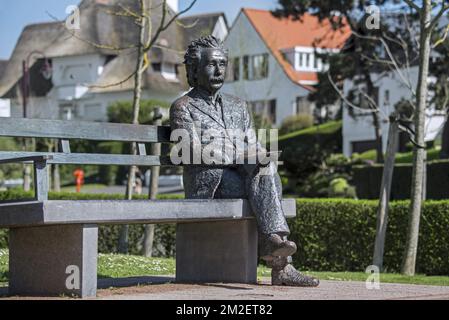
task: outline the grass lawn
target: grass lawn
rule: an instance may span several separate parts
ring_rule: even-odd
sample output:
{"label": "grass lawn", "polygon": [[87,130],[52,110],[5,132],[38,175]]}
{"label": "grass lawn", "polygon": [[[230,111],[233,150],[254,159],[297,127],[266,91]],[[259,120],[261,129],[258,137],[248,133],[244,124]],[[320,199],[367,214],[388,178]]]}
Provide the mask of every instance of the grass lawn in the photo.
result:
{"label": "grass lawn", "polygon": [[[398,164],[408,164],[412,163],[413,156],[413,152],[407,152],[405,153],[397,153],[395,159],[395,163]],[[355,154],[352,156],[356,159],[369,160],[375,161],[376,157],[376,151],[374,150],[370,150],[360,154]],[[436,148],[432,148],[434,149],[428,149],[427,152],[427,161],[439,160],[439,156],[440,150]]]}
{"label": "grass lawn", "polygon": [[[130,256],[106,254],[99,254],[98,271],[99,278],[116,278],[137,276],[150,275],[175,275],[175,259],[147,258],[136,256]],[[412,277],[404,276],[397,274],[381,274],[381,282],[388,283],[418,284],[425,285],[434,285],[449,286],[449,276],[433,276],[417,275]],[[316,276],[322,280],[347,281],[365,281],[367,278],[367,274],[360,272],[311,272],[304,273]],[[0,249],[0,286],[6,286],[8,279],[7,273],[8,271],[8,251],[4,249]],[[263,267],[259,267],[258,272],[258,277],[270,277],[270,269]]]}
{"label": "grass lawn", "polygon": [[[100,184],[87,184],[82,186],[82,191],[94,190],[98,189],[102,189],[106,188],[106,185]],[[66,187],[61,187],[61,192],[65,192],[74,193],[76,192],[76,186],[68,186]]]}

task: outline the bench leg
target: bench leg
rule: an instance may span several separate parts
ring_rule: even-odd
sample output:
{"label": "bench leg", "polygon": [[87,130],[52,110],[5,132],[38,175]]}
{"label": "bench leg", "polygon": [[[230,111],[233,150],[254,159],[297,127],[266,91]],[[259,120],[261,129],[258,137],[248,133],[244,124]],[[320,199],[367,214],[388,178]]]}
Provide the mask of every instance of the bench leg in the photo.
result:
{"label": "bench leg", "polygon": [[97,269],[98,227],[94,225],[59,225],[59,226],[16,228],[10,229],[10,235],[9,246],[10,250],[9,271],[9,294],[25,296],[57,296],[64,295],[84,297],[95,297],[97,286]]}
{"label": "bench leg", "polygon": [[255,220],[241,220],[239,221],[215,222],[183,224],[178,224],[177,228],[176,245],[176,281],[190,283],[194,282],[201,283],[257,283],[257,228]]}

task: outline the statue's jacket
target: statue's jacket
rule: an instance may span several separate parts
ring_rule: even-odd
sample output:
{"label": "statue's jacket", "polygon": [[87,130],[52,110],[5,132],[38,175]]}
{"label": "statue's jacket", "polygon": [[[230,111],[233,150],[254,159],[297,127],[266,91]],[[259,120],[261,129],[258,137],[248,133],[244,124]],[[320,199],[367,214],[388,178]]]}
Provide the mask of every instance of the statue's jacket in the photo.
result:
{"label": "statue's jacket", "polygon": [[251,150],[258,150],[262,148],[256,138],[251,117],[246,102],[236,97],[221,93],[219,97],[221,101],[221,109],[216,110],[213,104],[209,104],[196,88],[174,102],[170,110],[170,121],[172,132],[178,129],[183,129],[188,133],[191,150],[190,164],[184,166],[184,185],[187,199],[213,199],[216,191],[222,179],[224,167],[214,166],[204,162],[204,155],[200,163],[193,161],[193,155],[198,149],[192,150],[195,144],[199,146],[203,155],[212,153],[216,158],[222,159],[224,164],[236,163],[234,149],[243,147],[246,151]]}

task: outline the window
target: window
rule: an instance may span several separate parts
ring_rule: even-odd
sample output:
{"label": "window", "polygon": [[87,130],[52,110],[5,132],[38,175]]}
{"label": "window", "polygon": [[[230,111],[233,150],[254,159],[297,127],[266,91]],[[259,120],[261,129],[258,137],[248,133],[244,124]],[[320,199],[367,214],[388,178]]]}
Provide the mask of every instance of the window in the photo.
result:
{"label": "window", "polygon": [[276,100],[271,100],[270,102],[270,106],[269,117],[271,121],[271,123],[275,124],[277,119],[276,118],[276,113],[277,105]]}
{"label": "window", "polygon": [[320,59],[315,56],[314,63],[314,69],[318,70],[322,69],[320,67],[322,64],[321,59]]}
{"label": "window", "polygon": [[310,66],[310,54],[306,53],[304,55],[304,67],[309,68]]}
{"label": "window", "polygon": [[229,61],[227,75],[227,79],[226,77],[227,82],[232,82],[241,80],[240,79],[240,58],[238,57],[234,58],[231,58]]}
{"label": "window", "polygon": [[296,52],[296,62],[295,67],[297,70],[304,71],[310,71],[319,72],[325,69],[326,67],[324,64],[322,59],[318,55],[313,52]]}
{"label": "window", "polygon": [[161,63],[153,63],[152,65],[153,71],[157,72],[161,72]]}
{"label": "window", "polygon": [[268,121],[271,125],[276,123],[276,115],[277,105],[276,100],[263,100],[259,101],[254,101],[249,103],[249,105],[253,113],[264,121]]}
{"label": "window", "polygon": [[70,104],[61,104],[60,107],[59,111],[60,115],[60,119],[65,120],[74,120],[76,117],[76,109],[74,105],[69,103]]}
{"label": "window", "polygon": [[269,71],[269,58],[268,54],[260,54],[262,55],[244,56],[243,59],[243,79],[248,80],[258,80],[263,79],[268,77]]}
{"label": "window", "polygon": [[249,65],[250,57],[248,56],[244,56],[243,59],[243,79],[248,80],[250,79],[249,74]]}
{"label": "window", "polygon": [[175,64],[167,63],[163,63],[162,66],[161,70],[161,74],[165,79],[175,81],[177,80],[176,66]]}
{"label": "window", "polygon": [[234,58],[232,63],[233,71],[233,79],[234,81],[238,81],[240,78],[240,58]]}
{"label": "window", "polygon": [[268,75],[268,54],[265,54],[261,55],[256,55],[252,57],[252,63],[253,71],[252,78],[256,80],[266,78]]}
{"label": "window", "polygon": [[296,114],[311,114],[311,107],[307,97],[297,97],[296,102]]}

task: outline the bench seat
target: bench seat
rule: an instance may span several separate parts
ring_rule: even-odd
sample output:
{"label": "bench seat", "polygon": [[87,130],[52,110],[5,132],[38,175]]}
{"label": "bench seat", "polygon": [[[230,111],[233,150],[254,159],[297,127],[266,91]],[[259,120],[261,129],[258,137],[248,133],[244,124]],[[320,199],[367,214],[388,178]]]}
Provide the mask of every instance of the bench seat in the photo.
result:
{"label": "bench seat", "polygon": [[[149,224],[172,223],[184,223],[244,219],[252,218],[252,213],[248,201],[238,199],[236,200],[158,200],[154,201],[144,200],[135,200],[131,201],[121,200],[54,201],[52,200],[40,202],[36,201],[0,204],[0,228],[11,228],[18,227],[81,224]],[[296,216],[296,205],[294,199],[283,200],[283,208],[287,218],[292,218]]]}
{"label": "bench seat", "polygon": [[[175,200],[139,201],[111,200],[59,201],[53,200],[7,203],[0,204],[0,228],[9,228],[9,247],[10,251],[9,268],[9,291],[10,295],[57,296],[64,294],[85,297],[96,297],[97,286],[98,224],[149,224],[176,223],[176,281],[183,283],[206,283],[210,282],[239,283],[257,283],[258,252],[257,225],[247,200]],[[283,200],[283,209],[287,218],[296,217],[296,203],[294,199]]]}

